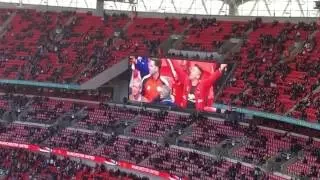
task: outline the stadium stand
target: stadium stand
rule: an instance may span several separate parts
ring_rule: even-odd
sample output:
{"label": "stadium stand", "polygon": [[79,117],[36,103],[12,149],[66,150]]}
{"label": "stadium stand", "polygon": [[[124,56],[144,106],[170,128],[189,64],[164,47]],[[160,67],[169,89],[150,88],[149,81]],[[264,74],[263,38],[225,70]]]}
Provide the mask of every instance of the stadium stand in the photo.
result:
{"label": "stadium stand", "polygon": [[[2,78],[10,79],[31,80],[55,82],[66,83],[75,80],[84,81],[87,77],[85,70],[91,71],[96,74],[100,72],[95,70],[95,67],[100,67],[111,66],[117,61],[109,59],[110,44],[107,49],[103,47],[105,41],[112,36],[115,29],[123,27],[127,22],[126,16],[115,16],[111,17],[106,21],[97,16],[93,16],[87,13],[82,13],[64,12],[60,13],[54,12],[38,12],[35,10],[28,9],[26,10],[9,10],[4,12],[10,12],[15,13],[13,19],[8,27],[8,31],[2,40],[2,44],[1,48],[3,61],[2,62],[1,74]],[[83,80],[79,79],[82,72],[85,75]],[[87,26],[87,22],[94,22],[92,26]],[[3,15],[3,20],[8,16]],[[87,48],[87,52],[82,50]],[[91,66],[86,67],[91,62]]]}
{"label": "stadium stand", "polygon": [[12,79],[39,80],[46,80],[45,72],[49,71],[49,69],[56,69],[44,60],[43,60],[45,52],[47,52],[51,49],[45,50],[46,46],[54,45],[46,38],[50,38],[54,32],[54,30],[66,20],[68,14],[53,12],[37,12],[36,10],[26,9],[24,10],[15,11],[15,14],[11,22],[8,27],[8,31],[2,40],[1,51],[2,49],[3,57],[2,65],[1,74],[2,78]]}
{"label": "stadium stand", "polygon": [[175,48],[183,50],[202,51],[209,52],[216,51],[220,48],[224,41],[232,37],[241,37],[249,28],[246,22],[219,21],[214,18],[210,19],[203,19],[199,20],[195,18],[190,18],[189,22],[191,26],[187,31],[185,35],[185,39],[180,46]]}
{"label": "stadium stand", "polygon": [[179,34],[183,32],[188,25],[187,21],[182,19],[182,20],[174,18],[167,18],[163,19],[159,18],[144,18],[138,17],[133,20],[132,24],[128,27],[127,32],[128,37],[132,43],[134,51],[131,53],[140,54],[145,54],[149,55],[154,56],[158,55],[158,46],[164,41],[168,39],[170,35],[175,34]]}
{"label": "stadium stand", "polygon": [[52,135],[55,129],[51,127],[47,128],[43,127],[31,126],[20,124],[16,124],[14,123],[7,126],[3,126],[3,128],[1,132],[0,139],[3,141],[21,143],[29,142],[32,143],[37,144],[41,142]]}
{"label": "stadium stand", "polygon": [[318,148],[319,143],[318,141],[314,141],[311,139],[310,139],[304,144],[305,148],[303,150],[303,156],[296,162],[292,164],[287,167],[287,171],[293,174],[300,176],[306,176],[310,178],[311,179],[318,179],[319,177],[318,169],[319,165],[319,152],[317,146]]}
{"label": "stadium stand", "polygon": [[123,120],[130,120],[134,118],[138,113],[137,111],[133,110],[127,110],[120,108],[116,106],[104,106],[100,104],[85,104],[87,105],[85,109],[87,113],[84,117],[80,118],[76,125],[74,126],[81,128],[88,129],[92,129],[102,131],[106,130],[107,128],[118,121]]}
{"label": "stadium stand", "polygon": [[126,137],[121,137],[117,136],[119,137],[113,137],[105,146],[101,148],[96,150],[96,155],[100,155],[103,157],[113,157],[111,158],[120,161],[118,160],[128,161],[137,164],[144,160],[151,155],[158,151],[158,150],[162,147],[157,144],[149,141],[145,141],[136,139],[130,139]]}
{"label": "stadium stand", "polygon": [[175,114],[171,114],[163,111],[157,112],[153,112],[143,111],[140,116],[139,118],[140,118],[139,122],[137,126],[131,130],[131,133],[136,136],[141,137],[160,138],[173,128],[176,125],[182,123],[189,123],[193,120],[190,118],[186,118],[182,116],[178,116]]}
{"label": "stadium stand", "polygon": [[306,139],[293,136],[290,136],[289,134],[281,132],[275,132],[268,130],[259,128],[258,132],[253,131],[253,129],[249,129],[247,137],[248,137],[247,143],[243,146],[239,148],[234,151],[235,156],[239,157],[246,162],[258,164],[263,164],[269,159],[277,155],[282,152],[292,151],[298,144],[301,145],[306,141]]}
{"label": "stadium stand", "polygon": [[235,164],[224,160],[216,159],[194,152],[186,152],[178,149],[172,148],[165,148],[159,152],[155,154],[147,161],[145,165],[153,167],[157,169],[163,169],[169,171],[174,174],[177,174],[181,176],[187,176],[188,179],[243,179],[247,178],[251,179],[264,179],[267,175],[260,171],[256,169],[251,169],[245,166],[243,166],[239,163]]}
{"label": "stadium stand", "polygon": [[[281,180],[293,177],[320,179],[318,171],[320,166],[319,141],[314,134],[310,137],[294,134],[284,127],[275,125],[271,128],[257,126],[253,123],[236,123],[214,118],[207,118],[194,113],[187,114],[119,105],[102,104],[102,95],[98,92],[94,99],[99,99],[101,102],[82,102],[57,98],[6,94],[0,96],[0,160],[0,174],[9,179],[55,178],[60,179],[148,179],[117,171],[110,171],[103,165],[92,167],[65,158],[61,159],[52,154],[94,160],[99,164],[106,164],[148,173],[158,176],[165,175],[174,179],[237,179],[244,180],[248,179]],[[5,79],[45,82],[82,84],[131,55],[164,56],[160,47],[174,35],[182,35],[181,43],[175,43],[173,48],[180,50],[193,51],[197,58],[201,59],[197,53],[219,51],[225,42],[232,39],[242,39],[239,53],[228,53],[236,67],[215,102],[224,104],[283,115],[287,115],[314,123],[318,123],[320,115],[319,89],[320,81],[319,48],[317,44],[320,34],[317,23],[266,22],[259,18],[248,21],[226,21],[213,18],[185,18],[129,17],[125,14],[106,15],[102,17],[94,15],[90,12],[45,12],[29,9],[0,9],[0,25],[6,26],[6,31],[0,39],[0,78]],[[6,146],[29,149],[50,154],[50,157],[29,151],[5,148]],[[181,57],[181,54],[170,54],[170,56]],[[278,163],[274,168],[269,166]]]}
{"label": "stadium stand", "polygon": [[189,135],[185,136],[181,139],[180,138],[180,143],[193,145],[195,149],[207,149],[216,145],[229,138],[236,137],[240,137],[245,136],[244,131],[243,129],[237,129],[227,125],[223,122],[218,121],[214,121],[207,119],[203,119],[191,125],[192,131],[193,132]]}
{"label": "stadium stand", "polygon": [[315,93],[310,95],[307,99],[303,100],[298,104],[296,109],[292,112],[291,111],[292,116],[306,120],[313,123],[318,123],[319,117],[320,117],[319,106],[319,92],[317,92]]}
{"label": "stadium stand", "polygon": [[101,133],[89,132],[84,132],[71,129],[65,129],[60,132],[54,136],[53,136],[49,139],[44,144],[49,146],[50,147],[64,148],[67,149],[78,152],[78,151],[84,153],[88,153],[92,152],[102,144],[105,144],[108,139],[108,137],[106,137],[102,134]]}
{"label": "stadium stand", "polygon": [[[241,49],[239,61],[229,86],[223,92],[219,102],[257,109],[261,109],[280,114],[290,113],[295,117],[300,117],[305,114],[314,121],[317,114],[312,110],[298,110],[289,112],[300,100],[311,92],[311,88],[316,88],[316,75],[311,76],[307,69],[301,66],[310,57],[316,58],[317,50],[315,42],[318,36],[315,32],[317,28],[314,23],[308,24],[301,22],[296,24],[275,22],[271,23],[265,23],[258,19],[248,22],[232,22],[218,21],[214,19],[175,19],[167,18],[163,19],[135,17],[131,22],[126,15],[116,15],[103,18],[86,13],[74,13],[38,12],[34,10],[9,10],[4,12],[15,13],[9,28],[10,32],[4,37],[2,46],[4,62],[2,72],[3,78],[58,82],[83,82],[116,63],[123,58],[133,54],[145,54],[158,55],[158,46],[173,34],[180,34],[186,31],[185,40],[179,49],[188,50],[206,51],[212,49],[231,37],[242,37],[250,29],[246,41]],[[284,61],[296,44],[301,42],[304,44],[304,49],[294,60]],[[121,29],[125,29],[123,37],[113,37],[113,33]],[[91,26],[86,26],[86,22],[96,22]],[[200,35],[206,37],[206,42],[201,39]],[[9,54],[15,54],[17,57],[10,57]],[[214,35],[210,35],[210,31],[215,31]],[[19,24],[21,20],[25,20],[23,24]],[[26,31],[29,26],[34,28]],[[34,16],[40,18],[29,18]],[[88,51],[83,51],[84,47]]]}
{"label": "stadium stand", "polygon": [[[74,74],[78,74],[80,79],[77,80],[80,82],[82,82],[91,78],[95,75],[110,67],[116,63],[121,60],[126,56],[114,56],[112,53],[115,46],[113,38],[114,32],[123,28],[128,22],[128,17],[125,15],[121,15],[109,16],[104,19],[103,18],[86,13],[76,13],[74,17],[75,18],[67,29],[69,33],[66,36],[65,43],[69,45],[62,49],[63,55],[67,61],[71,60],[70,64],[70,68],[72,68],[73,72],[70,72],[69,77],[72,78]],[[88,27],[88,23],[92,25]]]}
{"label": "stadium stand", "polygon": [[[73,104],[70,102],[64,101],[66,102],[60,101],[58,101],[50,99],[43,98],[39,98],[35,97],[37,98],[33,98],[31,108],[31,110],[26,113],[27,114],[21,116],[21,121],[39,122],[50,124],[56,122],[57,118],[66,112],[72,111]],[[42,102],[46,101],[45,102],[45,103]]]}
{"label": "stadium stand", "polygon": [[254,29],[248,36],[246,43],[241,49],[238,65],[228,87],[224,89],[219,101],[225,104],[232,104],[258,110],[281,114],[285,114],[299,102],[302,98],[311,93],[311,87],[317,82],[311,81],[311,77],[308,73],[296,68],[297,58],[290,59],[287,53],[294,53],[292,49],[296,49],[295,45],[299,43],[306,44],[306,40],[313,42],[313,35],[316,31],[317,27],[314,23],[308,24],[302,22],[297,24],[285,23],[279,23],[275,22],[271,24],[261,22],[256,19],[252,25]]}
{"label": "stadium stand", "polygon": [[[80,83],[85,81],[93,77],[97,74],[110,67],[124,58],[137,53],[157,55],[159,45],[169,37],[172,33],[182,33],[188,24],[177,19],[136,18],[130,23],[129,18],[124,14],[101,17],[92,15],[90,13],[56,12],[38,12],[35,10],[28,9],[26,10],[12,10],[4,11],[4,13],[12,12],[14,16],[8,27],[9,32],[3,37],[1,49],[3,53],[3,59],[1,72],[2,78],[11,79],[45,81],[63,83],[75,82]],[[123,34],[114,37],[114,32],[120,32],[127,26]],[[87,26],[88,21],[93,25]],[[8,15],[3,15],[4,20]]]}
{"label": "stadium stand", "polygon": [[[74,123],[63,125],[47,125],[45,120],[30,124],[26,122],[1,123],[0,134],[0,144],[4,146],[6,142],[25,144],[33,144],[33,148],[40,146],[41,148],[50,149],[55,152],[69,151],[75,153],[81,153],[111,159],[120,162],[127,162],[136,164],[142,167],[155,169],[159,171],[165,171],[175,175],[189,179],[207,179],[218,178],[254,179],[258,177],[281,180],[287,178],[268,173],[252,164],[265,164],[266,162],[284,152],[293,150],[297,144],[302,146],[309,141],[307,138],[294,135],[273,129],[244,124],[236,125],[225,121],[210,119],[201,116],[191,115],[177,114],[173,112],[156,111],[143,109],[134,109],[126,107],[112,105],[90,104],[88,101],[84,106],[86,111],[101,114],[109,111],[116,122],[122,121],[122,118],[132,121],[136,121],[136,123],[132,123],[132,127],[137,129],[141,126],[141,134],[130,131],[124,131],[123,135],[105,133],[100,129],[90,130],[89,126],[81,123],[88,118],[87,114],[82,118],[74,116]],[[217,147],[227,140],[235,141],[240,138],[245,139],[245,143],[241,143],[234,147],[229,157],[241,160],[220,159],[209,153],[212,149]],[[183,131],[178,135],[182,138],[177,144],[178,146],[168,144],[166,140],[162,143],[160,143],[162,139],[173,131]],[[4,95],[10,97],[16,101],[27,101],[37,99],[45,99],[48,107],[55,99],[44,97],[36,97],[26,100],[25,96]],[[90,125],[98,124],[105,121],[108,122],[108,116],[102,116],[105,117],[95,121],[88,121]],[[309,156],[317,156],[309,154],[314,150],[306,147],[301,150],[305,151],[304,155],[312,161]],[[290,174],[297,174],[290,172],[299,165],[299,160],[288,167]],[[159,124],[159,129],[150,130],[155,122],[163,122],[163,125]],[[79,102],[70,102],[62,99],[56,102],[79,104]],[[140,119],[141,116],[150,117],[150,120]],[[25,109],[34,105],[25,103]],[[184,130],[189,128],[191,135]],[[161,126],[165,126],[166,130],[162,131]],[[316,142],[311,147],[318,147]],[[196,151],[188,147],[200,150]],[[250,165],[242,163],[244,162],[250,163]],[[303,170],[308,173],[309,169]],[[123,128],[130,128],[127,125]],[[69,109],[66,106],[62,108]]]}
{"label": "stadium stand", "polygon": [[56,156],[47,156],[36,153],[30,152],[23,150],[19,150],[7,148],[0,148],[0,156],[2,160],[0,164],[1,172],[0,176],[9,179],[42,179],[46,178],[61,179],[107,179],[114,180],[118,179],[129,180],[147,180],[147,177],[139,177],[136,175],[124,172],[118,170],[114,171],[106,169],[103,165],[98,165],[94,167],[84,164],[80,162],[73,161],[68,158],[60,158]]}

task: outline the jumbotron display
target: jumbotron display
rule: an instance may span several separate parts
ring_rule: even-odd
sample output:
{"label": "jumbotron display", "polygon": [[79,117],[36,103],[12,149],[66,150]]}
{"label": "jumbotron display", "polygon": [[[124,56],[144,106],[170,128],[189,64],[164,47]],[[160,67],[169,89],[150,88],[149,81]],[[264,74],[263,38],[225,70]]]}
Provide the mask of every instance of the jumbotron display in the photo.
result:
{"label": "jumbotron display", "polygon": [[131,77],[129,87],[129,100],[132,102],[141,102],[157,104],[183,108],[194,109],[201,111],[214,111],[212,107],[214,96],[214,90],[217,82],[223,74],[223,71],[227,69],[227,64],[221,64],[213,62],[206,62],[185,60],[177,59],[163,58],[137,57],[131,56],[129,59],[131,70]]}

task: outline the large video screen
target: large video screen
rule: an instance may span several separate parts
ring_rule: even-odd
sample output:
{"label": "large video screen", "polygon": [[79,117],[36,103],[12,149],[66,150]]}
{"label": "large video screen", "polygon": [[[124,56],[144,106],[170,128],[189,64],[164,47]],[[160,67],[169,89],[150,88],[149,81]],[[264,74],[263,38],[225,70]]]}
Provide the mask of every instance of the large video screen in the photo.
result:
{"label": "large video screen", "polygon": [[214,92],[217,81],[220,79],[227,67],[227,65],[214,62],[206,62],[177,59],[163,58],[156,58],[137,56],[139,57],[131,56],[129,60],[131,71],[131,77],[129,85],[129,101],[138,102],[150,103],[175,107],[193,109],[200,111],[214,111],[212,107],[214,99],[215,92]]}

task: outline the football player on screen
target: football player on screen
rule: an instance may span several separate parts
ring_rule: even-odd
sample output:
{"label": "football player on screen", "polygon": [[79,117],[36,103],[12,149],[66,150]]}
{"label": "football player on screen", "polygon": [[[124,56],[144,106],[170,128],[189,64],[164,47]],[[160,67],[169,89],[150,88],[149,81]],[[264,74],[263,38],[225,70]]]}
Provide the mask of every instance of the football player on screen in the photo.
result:
{"label": "football player on screen", "polygon": [[189,72],[184,71],[179,65],[178,61],[172,61],[169,59],[167,59],[167,62],[173,75],[175,80],[180,82],[182,84],[183,88],[182,94],[179,96],[182,96],[182,100],[178,106],[185,108],[194,108],[200,111],[204,110],[206,106],[212,106],[207,104],[209,92],[211,88],[222,75],[223,72],[227,66],[227,64],[221,64],[218,68],[214,68],[215,64],[213,63],[209,78],[202,78],[203,73],[204,73],[202,69],[199,65],[195,64],[189,68]]}
{"label": "football player on screen", "polygon": [[164,77],[161,76],[160,71],[162,63],[160,59],[154,58],[150,58],[148,62],[148,64],[149,74],[143,77],[142,82],[142,95],[146,100],[148,102],[152,102],[158,98],[162,89],[163,84],[164,85],[170,87],[168,80]]}

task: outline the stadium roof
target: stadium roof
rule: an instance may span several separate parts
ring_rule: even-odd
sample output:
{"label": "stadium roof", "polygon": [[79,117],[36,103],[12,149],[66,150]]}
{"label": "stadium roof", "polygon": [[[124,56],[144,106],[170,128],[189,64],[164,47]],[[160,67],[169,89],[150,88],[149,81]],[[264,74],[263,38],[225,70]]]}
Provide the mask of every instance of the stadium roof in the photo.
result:
{"label": "stadium roof", "polygon": [[[104,2],[104,8],[111,10],[131,10],[133,6],[135,7],[137,11],[169,13],[192,14],[215,15],[225,15],[254,16],[274,16],[297,17],[319,17],[319,11],[314,9],[315,4],[313,0],[136,0],[138,4],[132,5],[125,3],[108,1]],[[68,7],[87,8],[96,9],[96,0],[0,0],[0,2],[18,3],[25,4],[37,4],[55,6]]]}

